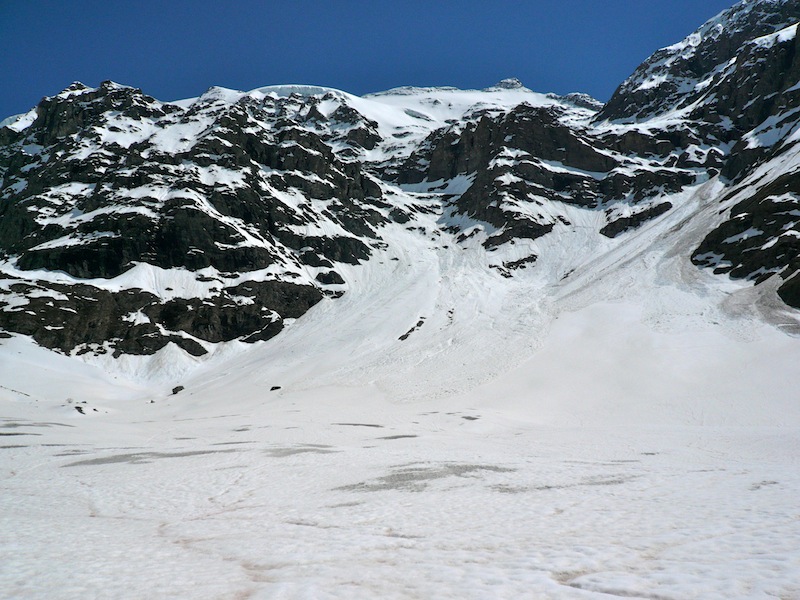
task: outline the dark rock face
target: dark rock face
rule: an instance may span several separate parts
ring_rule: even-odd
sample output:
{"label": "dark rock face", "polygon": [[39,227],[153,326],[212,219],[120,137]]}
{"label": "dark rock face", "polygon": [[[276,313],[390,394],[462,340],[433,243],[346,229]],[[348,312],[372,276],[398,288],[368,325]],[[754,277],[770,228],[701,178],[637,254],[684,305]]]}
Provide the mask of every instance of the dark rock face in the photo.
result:
{"label": "dark rock face", "polygon": [[800,127],[800,39],[797,35],[800,5],[792,0],[751,0],[739,3],[707,23],[683,42],[657,52],[623,83],[596,118],[598,122],[608,119],[632,124],[677,111],[685,128],[695,132],[696,144],[719,149],[707,164],[732,183],[719,200],[731,209],[726,220],[707,235],[691,257],[694,264],[758,284],[777,274],[785,281],[778,290],[783,302],[800,308],[797,279],[800,257],[798,218],[798,179],[792,168],[786,172],[786,161],[798,151],[794,134]]}
{"label": "dark rock face", "polygon": [[718,273],[726,273],[736,278],[745,278],[760,283],[778,272],[792,275],[800,269],[800,176],[796,173],[789,173],[779,177],[736,204],[731,211],[729,219],[709,233],[691,258],[696,265],[712,268]]}
{"label": "dark rock face", "polygon": [[[466,123],[433,132],[419,149],[410,156],[398,171],[397,177],[400,184],[453,179],[459,176],[472,176],[471,185],[453,201],[456,211],[501,230],[485,242],[486,247],[495,247],[516,238],[535,239],[551,232],[559,225],[571,225],[564,217],[555,216],[549,207],[554,201],[596,211],[618,203],[646,204],[654,198],[679,191],[708,177],[709,169],[723,165],[720,153],[711,151],[698,155],[695,148],[702,140],[694,131],[671,126],[651,136],[632,129],[611,135],[605,131],[574,125],[574,114],[561,106],[536,107],[522,103],[509,112],[499,115],[477,113]],[[663,214],[672,205],[661,201],[657,210],[649,209],[637,212],[642,216],[621,228],[622,222],[609,226],[605,233],[618,234],[646,220]],[[585,109],[587,120],[595,113]]]}
{"label": "dark rock face", "polygon": [[778,290],[779,297],[788,305],[795,308],[800,309],[800,281],[796,273],[789,277],[789,278]]}
{"label": "dark rock face", "polygon": [[[0,198],[7,200],[0,205],[0,252],[17,256],[20,269],[63,270],[78,278],[116,277],[138,262],[195,270],[212,267],[225,272],[261,270],[276,262],[276,242],[297,250],[302,242],[286,226],[305,224],[312,215],[290,209],[276,197],[275,191],[295,189],[311,197],[343,199],[331,207],[330,215],[346,230],[356,229],[356,236],[375,235],[370,226],[381,223],[384,218],[362,201],[380,195],[380,188],[354,164],[342,164],[319,137],[288,125],[267,135],[247,129],[271,107],[246,98],[224,111],[193,145],[172,154],[161,153],[152,143],[142,142],[124,146],[103,143],[98,128],[112,129],[107,112],[133,115],[126,120],[165,117],[174,111],[135,90],[109,84],[91,92],[73,91],[63,98],[45,99],[37,109],[38,116],[25,137],[9,147]],[[365,259],[365,251],[359,243],[334,240],[330,245],[350,263]],[[35,161],[20,148],[32,140],[46,147]],[[94,217],[67,222],[59,217],[76,212]],[[61,153],[73,158],[52,160]],[[87,156],[86,147],[98,149]],[[295,173],[315,174],[313,179]],[[354,254],[347,254],[349,248],[358,248]]]}
{"label": "dark rock face", "polygon": [[665,213],[671,209],[672,205],[668,202],[653,206],[627,216],[622,216],[613,220],[610,220],[608,224],[600,230],[600,233],[610,238],[614,238],[625,232],[636,228],[642,224]]}
{"label": "dark rock face", "polygon": [[451,179],[461,174],[471,174],[487,168],[491,160],[507,148],[519,150],[541,160],[558,162],[570,167],[591,171],[607,172],[615,165],[613,160],[597,151],[581,132],[573,130],[558,119],[564,114],[552,107],[537,107],[521,104],[508,113],[495,118],[487,114],[478,114],[463,126],[458,125],[443,131],[434,132],[420,151],[412,154],[398,178],[400,183],[414,183],[425,178],[431,181]]}
{"label": "dark rock face", "polygon": [[[140,265],[197,272],[206,269],[225,274],[254,274],[254,281],[200,298],[162,301],[151,294],[130,289],[115,294],[88,284],[46,288],[67,297],[55,303],[33,298],[24,311],[3,310],[0,328],[33,336],[40,344],[67,352],[108,342],[115,352],[151,354],[171,341],[193,354],[206,353],[199,341],[264,340],[280,331],[282,317],[298,317],[323,296],[320,287],[344,283],[330,261],[357,264],[371,255],[366,240],[378,238],[375,228],[387,219],[374,207],[381,195],[380,185],[355,162],[342,162],[320,136],[280,117],[297,98],[222,102],[214,89],[187,110],[159,102],[135,89],[107,82],[93,90],[77,83],[55,97],[42,100],[32,124],[21,132],[4,127],[0,157],[0,256],[24,271],[61,271],[79,280],[113,279]],[[360,123],[354,113],[341,114],[353,127],[345,136],[354,143],[370,146],[370,123]],[[295,284],[301,265],[329,266],[325,274]],[[323,216],[314,211],[308,201],[288,205],[284,199],[313,198],[330,202]],[[257,273],[266,269],[284,271],[289,282],[261,281]],[[310,225],[343,232],[335,235],[298,234]],[[140,311],[151,323],[130,325],[123,317]],[[277,112],[279,126],[258,128],[258,122],[274,122]],[[26,291],[14,283],[7,290]],[[237,304],[231,297],[250,299]]]}
{"label": "dark rock face", "polygon": [[[12,283],[6,293],[0,292],[0,328],[30,336],[42,346],[67,351],[106,353],[153,354],[171,341],[195,357],[207,352],[202,342],[214,343],[239,339],[250,342],[269,339],[282,329],[282,319],[299,317],[322,298],[321,292],[313,287],[281,282],[249,282],[219,290],[217,294],[205,300],[176,298],[164,301],[153,294],[139,289],[130,289],[115,293],[89,285],[50,284],[42,281]],[[26,304],[12,305],[9,300],[14,297],[26,296]]]}

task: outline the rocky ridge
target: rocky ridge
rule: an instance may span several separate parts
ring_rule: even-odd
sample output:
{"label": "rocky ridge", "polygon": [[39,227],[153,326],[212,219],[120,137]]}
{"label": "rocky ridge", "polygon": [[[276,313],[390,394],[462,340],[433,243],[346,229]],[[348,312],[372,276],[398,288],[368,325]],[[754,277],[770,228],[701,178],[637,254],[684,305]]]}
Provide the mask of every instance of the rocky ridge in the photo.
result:
{"label": "rocky ridge", "polygon": [[[371,260],[379,260],[399,229],[415,231],[448,250],[481,247],[487,265],[506,278],[537,265],[537,239],[582,227],[605,239],[618,240],[677,207],[683,192],[715,178],[725,185],[718,198],[720,220],[690,256],[695,265],[759,284],[777,276],[779,298],[800,309],[800,205],[800,152],[800,71],[796,36],[800,7],[783,0],[746,0],[707,23],[685,41],[655,53],[618,90],[605,106],[582,94],[538,95],[512,79],[478,92],[443,88],[400,88],[359,98],[336,90],[307,86],[271,86],[243,93],[214,87],[196,99],[165,104],[131,87],[105,82],[95,89],[77,83],[0,127],[0,327],[66,353],[153,354],[171,343],[198,357],[222,342],[267,340],[319,301],[346,293],[348,273]],[[438,214],[434,232],[417,224],[419,214]]]}

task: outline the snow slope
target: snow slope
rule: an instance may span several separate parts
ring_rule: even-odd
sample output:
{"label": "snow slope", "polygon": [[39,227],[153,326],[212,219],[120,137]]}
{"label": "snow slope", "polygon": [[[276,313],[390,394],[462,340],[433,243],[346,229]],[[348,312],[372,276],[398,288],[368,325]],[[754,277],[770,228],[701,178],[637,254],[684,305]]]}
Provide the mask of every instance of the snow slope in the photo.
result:
{"label": "snow slope", "polygon": [[[21,339],[3,340],[0,396],[3,404],[0,581],[9,598],[375,598],[800,598],[800,517],[795,500],[800,492],[800,410],[796,401],[800,348],[795,317],[753,298],[759,288],[720,280],[690,264],[686,252],[720,215],[705,201],[720,185],[714,180],[686,192],[683,208],[612,243],[576,225],[560,253],[551,237],[529,243],[542,262],[509,280],[488,265],[499,258],[477,242],[456,253],[441,249],[453,240],[436,241],[397,225],[387,231],[393,242],[365,265],[343,272],[350,291],[338,300],[324,300],[277,337],[242,352],[213,356],[186,378],[154,380],[131,371],[127,380],[28,345]],[[416,225],[428,231],[449,215],[432,211],[418,215]],[[440,206],[428,192],[409,193],[409,200]],[[557,272],[561,284],[544,285]]]}
{"label": "snow slope", "polygon": [[[231,286],[284,278],[327,292],[298,319],[285,315],[279,336],[245,345],[245,333],[203,341],[201,358],[177,347],[174,335],[151,356],[91,351],[78,357],[47,351],[22,334],[0,339],[0,596],[11,598],[333,598],[800,599],[800,370],[800,321],[790,305],[798,228],[794,176],[800,163],[793,95],[797,81],[780,80],[786,103],[731,137],[739,108],[710,128],[686,118],[697,107],[720,108],[713,86],[726,82],[747,97],[741,82],[754,81],[755,99],[778,98],[751,65],[729,63],[740,38],[755,65],[767,68],[793,43],[795,8],[789,0],[745,0],[680,43],[657,53],[620,88],[618,106],[604,114],[589,97],[539,95],[510,80],[488,89],[400,88],[359,98],[338,90],[302,85],[269,86],[246,92],[213,87],[199,98],[166,104],[110,82],[95,90],[76,85],[46,102],[55,116],[72,114],[71,97],[96,98],[95,125],[57,143],[90,175],[136,153],[158,176],[145,186],[125,168],[97,217],[120,210],[153,217],[172,196],[175,173],[194,179],[197,211],[237,233],[211,240],[207,253],[246,246],[274,252],[276,262],[245,272],[143,260],[111,277],[21,267],[14,257],[1,263],[3,309],[23,313],[32,299],[44,314],[74,282],[120,293],[136,288],[193,312],[229,289],[226,317],[256,302]],[[114,232],[80,229],[94,215],[81,209],[90,184],[72,181],[31,196],[36,223],[75,228],[34,246],[33,250],[73,249]],[[36,111],[3,121],[14,144],[8,197],[24,192],[31,171],[43,170],[51,151],[21,133],[38,127]],[[233,217],[207,200],[221,190],[256,210],[272,203],[259,232],[250,217]],[[365,252],[327,258],[306,242],[364,241]],[[123,327],[150,321],[140,309],[123,315]],[[183,156],[167,169],[158,153]]]}

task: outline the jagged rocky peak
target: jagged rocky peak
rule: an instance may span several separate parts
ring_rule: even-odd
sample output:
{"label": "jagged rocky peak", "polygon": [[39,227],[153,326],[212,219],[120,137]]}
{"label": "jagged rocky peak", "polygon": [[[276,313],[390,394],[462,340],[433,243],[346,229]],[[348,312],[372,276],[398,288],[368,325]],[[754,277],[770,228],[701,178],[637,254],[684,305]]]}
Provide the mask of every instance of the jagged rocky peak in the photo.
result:
{"label": "jagged rocky peak", "polygon": [[68,87],[64,89],[62,93],[67,92],[80,92],[85,91],[91,89],[80,81],[75,81],[68,86]]}
{"label": "jagged rocky peak", "polygon": [[794,0],[743,0],[711,19],[681,42],[659,50],[641,65],[616,91],[599,115],[599,119],[626,120],[647,118],[685,107],[712,90],[714,81],[724,76],[737,63],[747,63],[746,55],[770,42],[766,37],[795,25],[800,19],[800,4]]}
{"label": "jagged rocky peak", "polygon": [[507,78],[500,81],[489,89],[501,89],[510,90],[521,89],[525,87],[519,79],[515,78]]}
{"label": "jagged rocky peak", "polygon": [[44,137],[39,139],[40,143],[47,144],[53,137],[62,137],[77,132],[79,128],[99,124],[109,110],[119,112],[124,117],[136,120],[144,118],[161,117],[178,110],[175,106],[162,103],[138,89],[109,81],[103,81],[98,88],[91,88],[78,82],[73,83],[60,93],[52,97],[43,99],[37,107],[37,118],[33,125]]}

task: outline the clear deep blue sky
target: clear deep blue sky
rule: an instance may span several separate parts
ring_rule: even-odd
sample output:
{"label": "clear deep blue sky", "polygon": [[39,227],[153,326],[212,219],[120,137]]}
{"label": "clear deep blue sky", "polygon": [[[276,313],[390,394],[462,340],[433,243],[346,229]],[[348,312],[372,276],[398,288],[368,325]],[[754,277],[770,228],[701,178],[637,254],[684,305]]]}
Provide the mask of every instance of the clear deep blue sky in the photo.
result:
{"label": "clear deep blue sky", "polygon": [[55,94],[76,79],[94,87],[105,78],[137,87],[164,101],[196,96],[213,84],[242,90],[278,83],[320,84],[359,94],[404,85],[451,85],[464,88],[484,88],[506,77],[516,77],[535,91],[564,93],[581,90],[605,101],[631,71],[655,50],[680,40],[709,18],[733,4],[734,0],[279,0],[181,0],[0,0],[0,118],[28,110],[43,96]]}

